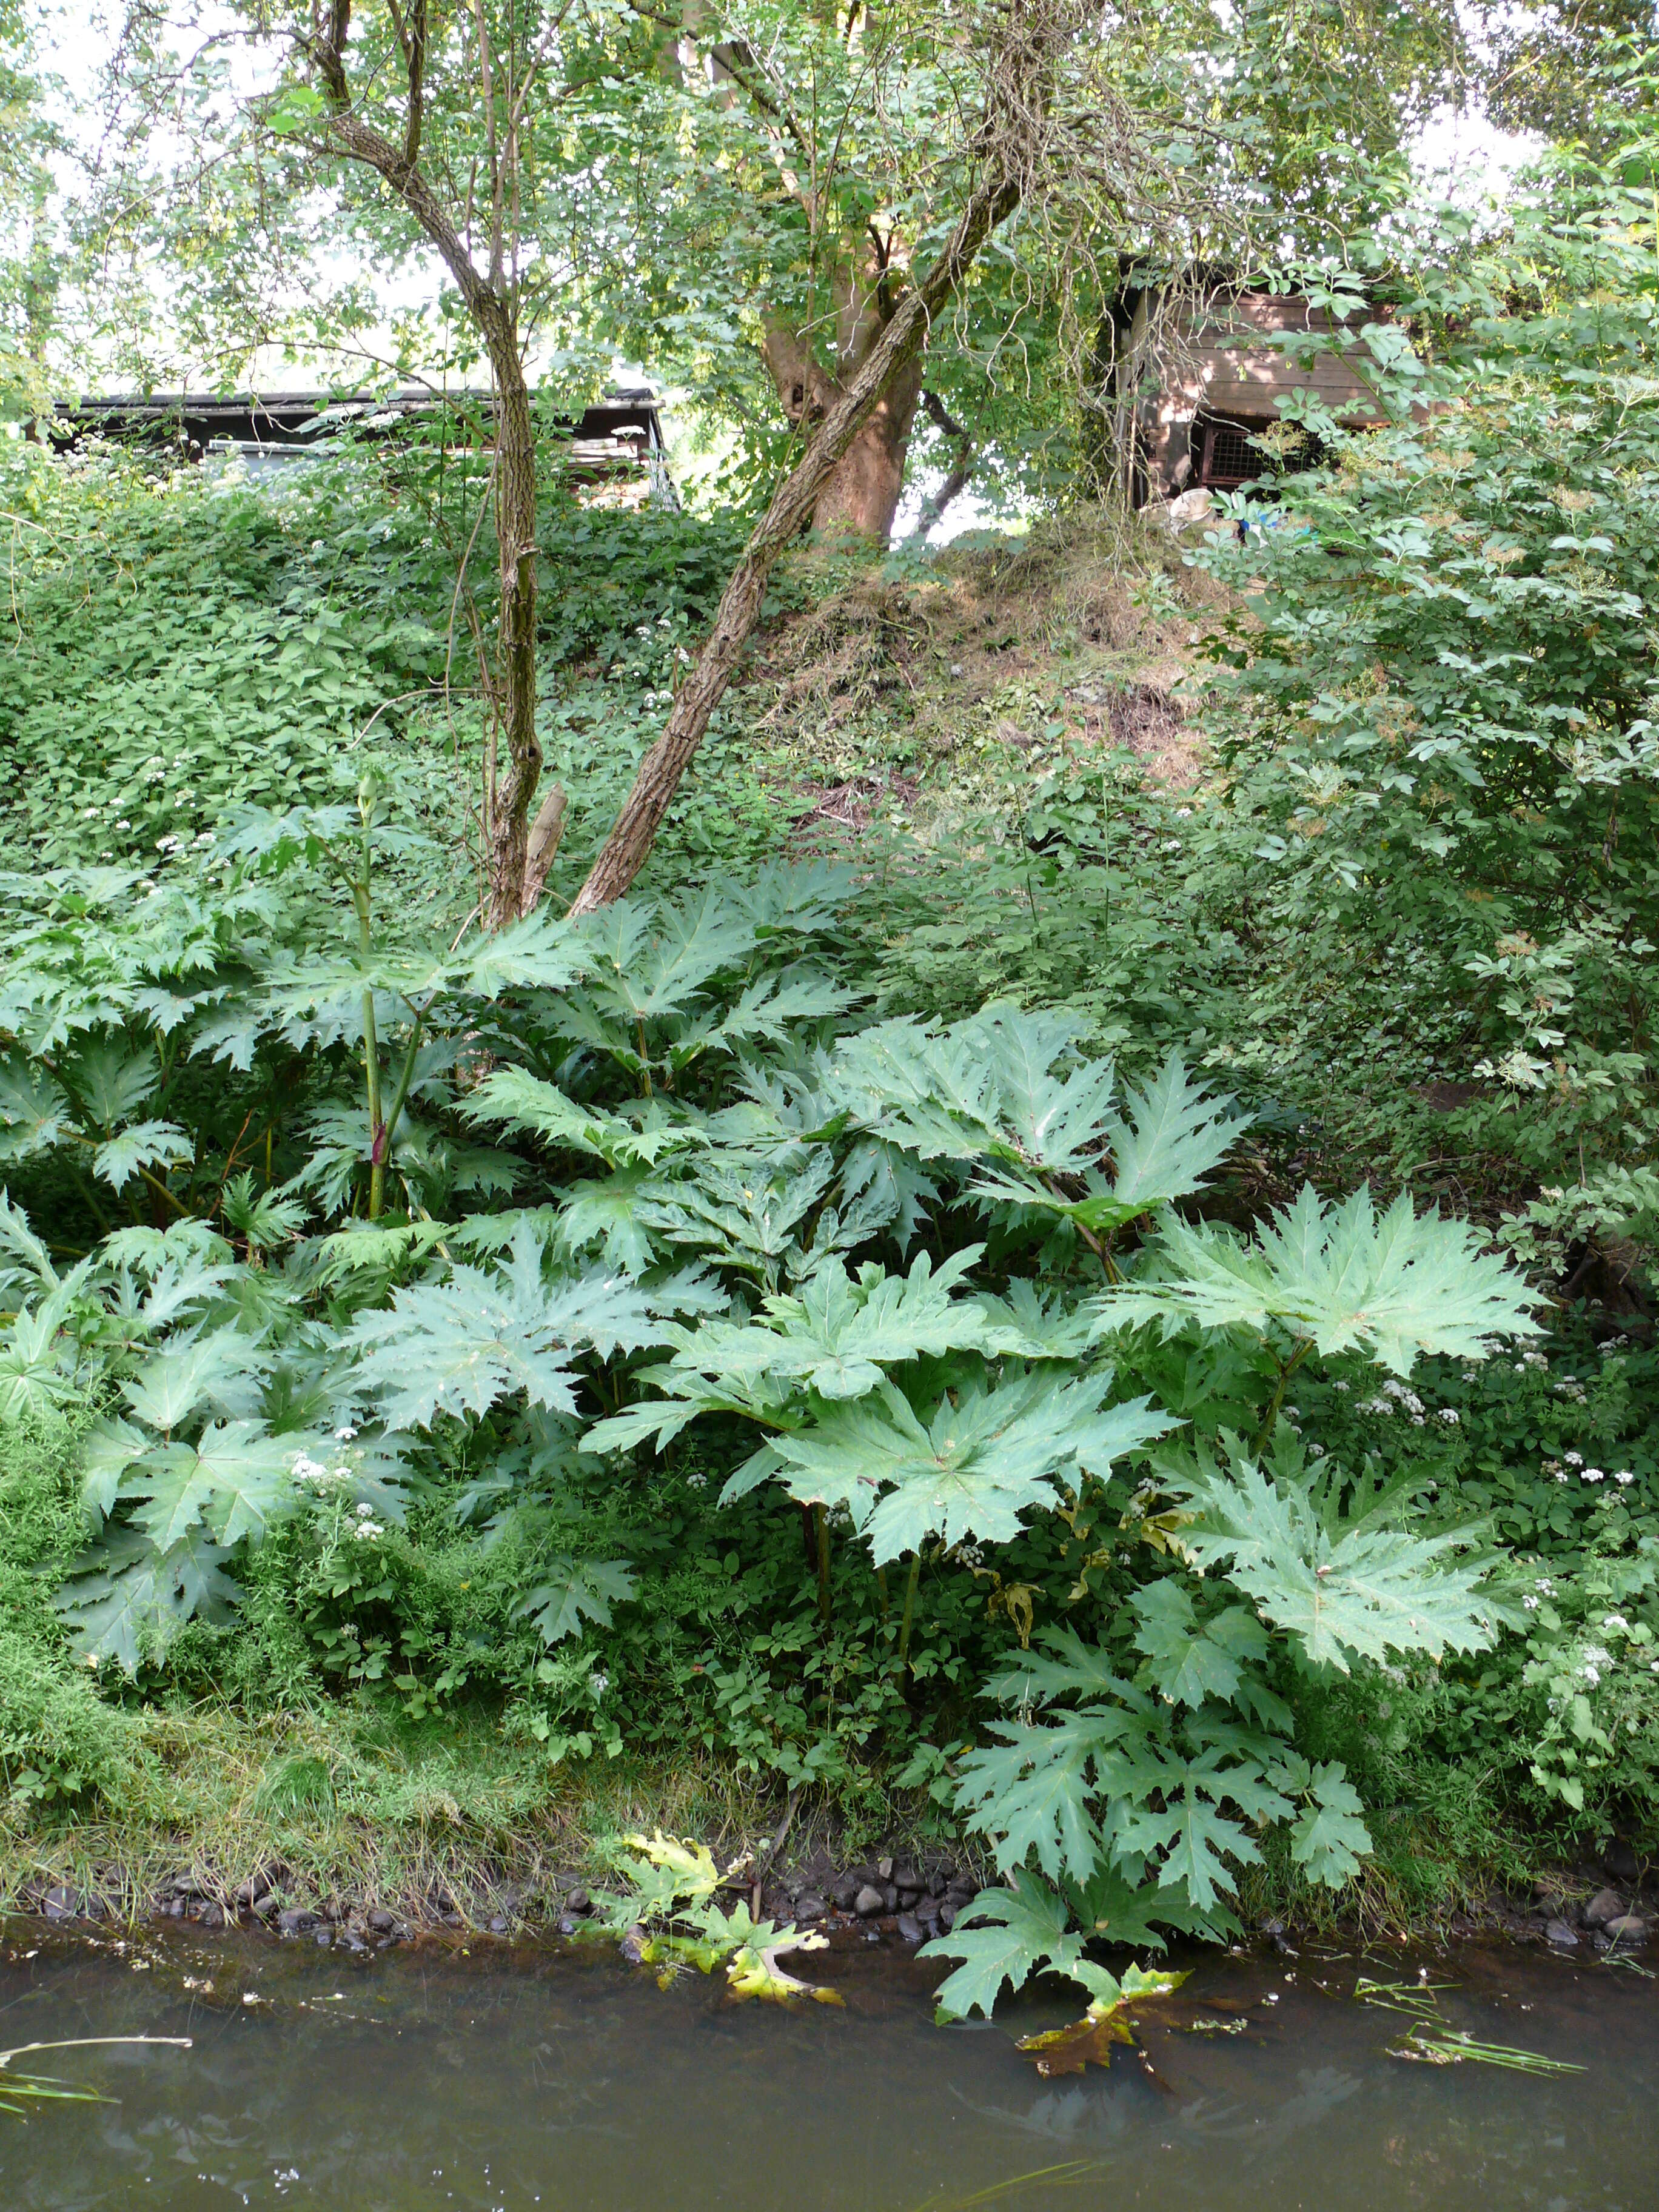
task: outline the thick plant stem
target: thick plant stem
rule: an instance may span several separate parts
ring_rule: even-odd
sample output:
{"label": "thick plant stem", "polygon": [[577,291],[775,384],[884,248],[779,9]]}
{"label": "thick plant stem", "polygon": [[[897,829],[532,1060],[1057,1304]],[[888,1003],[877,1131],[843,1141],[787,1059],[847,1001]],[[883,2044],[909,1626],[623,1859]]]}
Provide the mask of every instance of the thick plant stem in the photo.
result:
{"label": "thick plant stem", "polygon": [[1280,1369],[1274,1393],[1252,1446],[1252,1452],[1259,1454],[1271,1439],[1291,1376],[1313,1348],[1312,1339],[1308,1339]]}
{"label": "thick plant stem", "polygon": [[896,1656],[902,1668],[908,1664],[921,1563],[920,1548],[912,1553],[907,1579]]}
{"label": "thick plant stem", "polygon": [[[385,1147],[383,1140],[380,1074],[373,985],[364,988],[362,998],[367,1099],[370,1135],[370,1175],[368,1218],[378,1219],[383,1202]],[[358,919],[359,951],[366,962],[372,950],[369,861],[366,840],[362,876],[351,885]]]}
{"label": "thick plant stem", "polygon": [[384,1162],[390,1163],[397,1129],[411,1085],[419,1048],[423,1033],[423,1017],[417,1013],[413,1018],[410,1036],[398,1085],[386,1118],[384,1141],[382,1149]]}
{"label": "thick plant stem", "polygon": [[816,1547],[818,1608],[821,1624],[827,1628],[831,1618],[830,1591],[830,1547],[827,1510],[821,1502],[812,1506],[813,1529]]}

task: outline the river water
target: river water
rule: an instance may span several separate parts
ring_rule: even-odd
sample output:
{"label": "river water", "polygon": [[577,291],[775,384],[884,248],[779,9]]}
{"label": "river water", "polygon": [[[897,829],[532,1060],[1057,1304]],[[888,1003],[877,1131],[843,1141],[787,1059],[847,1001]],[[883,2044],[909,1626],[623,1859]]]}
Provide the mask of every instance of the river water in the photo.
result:
{"label": "river water", "polygon": [[[1155,2205],[1192,2212],[1655,2212],[1659,2197],[1659,1982],[1642,1971],[1505,1948],[1239,1958],[1201,1954],[1166,2032],[1079,2076],[1043,2081],[1012,2039],[1073,2015],[1064,1992],[1045,1990],[989,2026],[933,2027],[927,1966],[858,1942],[795,1966],[836,1986],[845,2003],[792,2011],[726,2002],[720,1982],[689,1975],[665,1990],[596,1946],[510,1951],[487,1940],[345,1962],[341,1954],[234,1937],[69,1946],[11,1925],[0,1954],[0,2045],[98,2036],[189,2037],[188,2051],[150,2044],[59,2051],[13,2063],[99,2091],[110,2102],[49,2105],[0,2122],[0,2204],[6,2212],[281,2206],[336,2212],[952,2212],[981,2205],[1087,2212]],[[1540,2077],[1471,2063],[1435,2067],[1389,2055],[1410,2021],[1356,1998],[1358,1978],[1417,1984],[1426,1972],[1447,2027],[1578,2065],[1582,2074]],[[1234,2033],[1188,2032],[1210,2006]]]}

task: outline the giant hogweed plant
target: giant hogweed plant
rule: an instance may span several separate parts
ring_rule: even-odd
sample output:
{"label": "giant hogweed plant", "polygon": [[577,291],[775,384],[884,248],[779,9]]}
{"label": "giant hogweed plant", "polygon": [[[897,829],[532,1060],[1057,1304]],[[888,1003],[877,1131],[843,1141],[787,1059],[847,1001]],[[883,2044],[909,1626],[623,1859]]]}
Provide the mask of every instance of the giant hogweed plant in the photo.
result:
{"label": "giant hogweed plant", "polygon": [[[957,1808],[1006,1872],[938,1948],[957,1962],[940,2003],[966,2012],[1046,1964],[1091,1981],[1086,1942],[1226,1927],[1235,1879],[1276,1823],[1313,1880],[1341,1883],[1370,1843],[1347,1777],[1296,1748],[1294,1677],[1483,1646],[1500,1619],[1477,1532],[1423,1526],[1410,1487],[1304,1449],[1286,1395],[1304,1364],[1370,1358],[1402,1377],[1425,1352],[1478,1358],[1494,1340],[1531,1331],[1525,1288],[1461,1224],[1359,1194],[1334,1208],[1310,1191],[1248,1235],[1202,1218],[1201,1194],[1245,1125],[1173,1060],[1140,1085],[1123,1083],[1073,1018],[998,1006],[948,1028],[898,1019],[860,1025],[830,967],[845,873],[775,868],[745,890],[621,906],[577,927],[545,919],[478,942],[414,926],[379,935],[372,886],[390,840],[368,792],[355,810],[252,822],[227,838],[216,873],[184,872],[108,920],[109,888],[47,884],[3,983],[18,1187],[129,1191],[118,1145],[135,1156],[130,1220],[76,1252],[49,1249],[14,1206],[3,1216],[13,1314],[0,1354],[3,1411],[94,1399],[84,1500],[91,1541],[61,1601],[89,1656],[131,1670],[161,1662],[181,1622],[237,1603],[240,1562],[287,1516],[325,1516],[331,1542],[372,1548],[447,1444],[493,1437],[495,1456],[453,1509],[526,1536],[523,1611],[551,1645],[629,1598],[631,1565],[538,1549],[572,1452],[605,1461],[618,1482],[695,1431],[727,1464],[725,1510],[778,1488],[810,1516],[827,1612],[831,1545],[852,1542],[906,1580],[899,1668],[923,1555],[988,1575],[1012,1625],[1030,1632],[1032,1594],[1002,1585],[996,1553],[1041,1519],[1063,1530],[1078,1571],[1069,1605],[985,1686],[997,1717],[957,1767]],[[140,1070],[94,1112],[83,1070],[92,1054]],[[468,1188],[519,1204],[460,1212]]]}

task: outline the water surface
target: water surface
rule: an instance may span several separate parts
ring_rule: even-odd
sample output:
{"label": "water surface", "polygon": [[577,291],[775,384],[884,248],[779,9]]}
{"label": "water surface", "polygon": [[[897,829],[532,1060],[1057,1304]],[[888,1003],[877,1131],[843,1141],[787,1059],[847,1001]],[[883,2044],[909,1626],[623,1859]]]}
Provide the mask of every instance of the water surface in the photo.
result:
{"label": "water surface", "polygon": [[[82,2212],[82,2208],[317,2208],[354,2212],[941,2212],[984,2203],[1029,2212],[1177,2206],[1201,2212],[1651,2212],[1659,2203],[1659,1982],[1638,1971],[1508,1950],[1199,1960],[1188,1993],[1249,2023],[1241,2033],[1158,2038],[1158,2078],[1129,2051],[1079,2078],[1043,2081],[1012,2038],[1071,2016],[1064,1994],[1045,1991],[989,2027],[934,2028],[927,1967],[859,1942],[809,1964],[846,2002],[793,2012],[726,2002],[720,1984],[690,1975],[667,1990],[597,1948],[513,1953],[488,1941],[354,1961],[306,1946],[170,1939],[88,1951],[14,1930],[0,1960],[0,2045],[94,2035],[189,2035],[193,2047],[67,2051],[29,2063],[98,2089],[111,2103],[46,2107],[23,2124],[0,2117],[0,2203],[6,2212]],[[1413,1982],[1426,1966],[1449,2025],[1584,2066],[1579,2076],[1540,2078],[1477,2066],[1427,2067],[1388,2055],[1404,2021],[1355,2001],[1357,1975]]]}

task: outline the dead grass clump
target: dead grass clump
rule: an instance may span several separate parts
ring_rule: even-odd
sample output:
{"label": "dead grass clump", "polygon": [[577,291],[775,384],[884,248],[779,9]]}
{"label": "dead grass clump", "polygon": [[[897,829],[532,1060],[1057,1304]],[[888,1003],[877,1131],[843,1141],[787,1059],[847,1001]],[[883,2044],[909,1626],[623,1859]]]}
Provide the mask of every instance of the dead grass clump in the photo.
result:
{"label": "dead grass clump", "polygon": [[779,682],[776,699],[765,720],[775,723],[808,700],[830,705],[836,720],[869,708],[885,692],[911,688],[911,665],[927,651],[933,630],[927,613],[905,589],[874,578],[854,582],[774,634],[769,643],[765,669]]}

